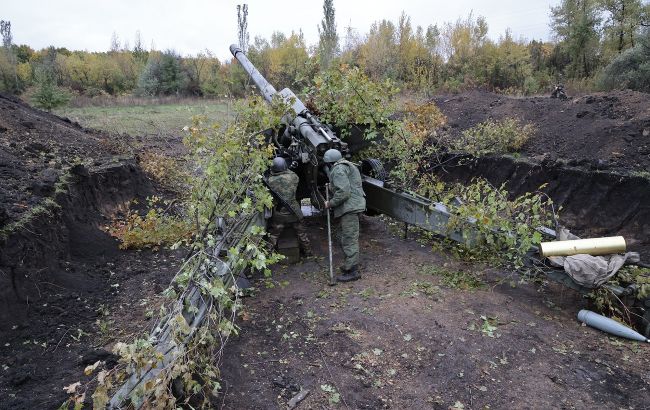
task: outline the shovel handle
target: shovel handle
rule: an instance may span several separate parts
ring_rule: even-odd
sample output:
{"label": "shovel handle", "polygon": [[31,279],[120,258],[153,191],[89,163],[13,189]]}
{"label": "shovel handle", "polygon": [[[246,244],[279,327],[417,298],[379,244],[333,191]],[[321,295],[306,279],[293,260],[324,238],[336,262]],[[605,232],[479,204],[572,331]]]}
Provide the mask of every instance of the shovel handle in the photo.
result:
{"label": "shovel handle", "polygon": [[[334,277],[333,268],[333,258],[332,245],[331,230],[330,209],[326,208],[325,210],[327,214],[327,224],[328,240],[329,262],[329,285],[332,286],[336,284]],[[326,202],[329,202],[329,182],[326,185]]]}

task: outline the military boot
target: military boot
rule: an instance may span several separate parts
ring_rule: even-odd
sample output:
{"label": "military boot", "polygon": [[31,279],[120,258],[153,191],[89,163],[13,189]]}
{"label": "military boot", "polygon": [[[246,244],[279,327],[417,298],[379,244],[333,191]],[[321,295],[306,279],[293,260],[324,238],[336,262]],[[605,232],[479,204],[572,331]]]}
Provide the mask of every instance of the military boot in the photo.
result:
{"label": "military boot", "polygon": [[344,272],[342,274],[337,276],[337,281],[342,282],[348,282],[357,280],[361,278],[361,276],[358,270],[358,268],[356,265],[351,268],[352,269],[346,270],[342,268],[340,269]]}

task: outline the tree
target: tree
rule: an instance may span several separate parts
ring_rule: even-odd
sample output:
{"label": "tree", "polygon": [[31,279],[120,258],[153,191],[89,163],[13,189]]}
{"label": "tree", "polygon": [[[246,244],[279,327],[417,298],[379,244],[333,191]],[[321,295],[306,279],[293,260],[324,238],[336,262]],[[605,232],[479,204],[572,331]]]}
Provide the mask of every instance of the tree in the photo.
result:
{"label": "tree", "polygon": [[187,77],[181,66],[181,57],[174,50],[168,50],[163,53],[150,53],[149,59],[145,68],[138,80],[138,93],[147,96],[180,94],[186,92],[187,81]]}
{"label": "tree", "polygon": [[247,52],[249,43],[248,23],[247,19],[248,13],[248,7],[247,3],[242,5],[237,5],[238,29],[238,36],[239,46],[245,54]]}
{"label": "tree", "polygon": [[143,42],[140,30],[136,30],[134,45],[132,52],[135,59],[139,62],[146,62],[147,57],[148,53],[143,46]]}
{"label": "tree", "polygon": [[118,52],[120,49],[120,43],[119,38],[116,32],[114,31],[112,34],[111,39],[110,52]]}
{"label": "tree", "polygon": [[445,66],[445,86],[451,90],[456,90],[463,86],[473,86],[479,84],[485,84],[487,80],[487,63],[485,53],[487,47],[493,47],[493,43],[487,38],[488,26],[486,20],[481,15],[475,18],[471,12],[466,18],[459,18],[455,23],[446,23],[442,31],[441,40],[441,48],[447,62]]}
{"label": "tree", "polygon": [[361,54],[361,60],[370,76],[375,79],[385,78],[396,79],[398,71],[398,64],[399,58],[397,44],[397,30],[394,24],[388,20],[383,20],[372,24],[365,43],[362,47]]}
{"label": "tree", "polygon": [[597,66],[599,57],[598,53],[600,37],[598,29],[601,19],[598,10],[598,5],[595,0],[563,0],[560,5],[551,9],[551,16],[552,20],[551,27],[561,41],[560,46],[565,49],[570,59],[568,69],[571,76],[577,78],[582,78],[591,76]]}
{"label": "tree", "polygon": [[66,104],[70,98],[69,94],[61,89],[57,85],[57,50],[53,47],[49,47],[36,70],[36,79],[38,87],[36,91],[31,98],[33,104],[37,107],[49,111],[55,108]]}
{"label": "tree", "polygon": [[321,70],[325,70],[329,67],[331,60],[339,53],[339,41],[335,19],[335,10],[333,6],[333,0],[324,0],[323,7],[324,16],[318,29],[320,39],[318,48]]}
{"label": "tree", "polygon": [[2,37],[2,58],[0,58],[0,74],[2,78],[3,89],[12,93],[17,93],[19,90],[19,85],[17,72],[16,68],[17,64],[16,57],[12,45],[13,41],[10,21],[0,20],[0,34]]}
{"label": "tree", "polygon": [[279,89],[284,87],[288,87],[296,90],[301,89],[304,85],[304,80],[311,77],[308,71],[311,67],[303,32],[295,33],[293,31],[289,37],[279,32],[272,33],[271,44],[271,50],[269,50],[270,73],[268,77],[269,81]]}
{"label": "tree", "polygon": [[210,61],[216,60],[209,50],[206,50],[205,53],[199,52],[196,56],[185,59],[185,63],[188,80],[187,90],[192,94],[197,95],[201,95],[203,92],[203,86],[205,82],[205,74],[209,69]]}
{"label": "tree", "polygon": [[645,92],[650,92],[650,28],[645,30],[644,35],[640,36],[635,46],[625,51],[618,56],[604,69],[599,81],[599,86],[606,89],[627,88]]}
{"label": "tree", "polygon": [[604,25],[605,43],[605,49],[611,53],[619,54],[625,50],[634,46],[636,37],[643,22],[644,17],[643,12],[643,5],[640,0],[600,0],[600,8],[606,12],[607,18]]}

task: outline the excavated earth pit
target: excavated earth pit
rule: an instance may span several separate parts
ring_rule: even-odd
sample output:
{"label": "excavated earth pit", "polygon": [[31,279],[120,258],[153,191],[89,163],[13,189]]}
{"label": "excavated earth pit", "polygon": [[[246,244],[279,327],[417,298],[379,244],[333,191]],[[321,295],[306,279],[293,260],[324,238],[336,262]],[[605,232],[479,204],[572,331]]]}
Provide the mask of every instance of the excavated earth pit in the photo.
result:
{"label": "excavated earth pit", "polygon": [[[258,295],[246,299],[239,337],[231,339],[223,359],[222,408],[283,408],[302,386],[311,390],[301,408],[416,408],[482,407],[643,408],[650,402],[648,346],[610,338],[576,323],[575,313],[587,304],[580,294],[556,284],[520,283],[518,275],[457,259],[410,238],[405,240],[383,218],[362,218],[362,281],[330,288],[326,284],[326,238],[323,219],[311,218],[308,226],[317,257],[296,265],[275,267],[273,280],[257,279]],[[0,96],[0,257],[2,292],[0,319],[0,407],[17,409],[56,408],[67,398],[62,386],[89,379],[82,374],[85,366],[101,359],[113,364],[116,358],[108,352],[114,343],[147,332],[162,292],[179,266],[181,255],[174,252],[124,251],[103,229],[112,215],[133,198],[141,199],[159,191],[125,150],[122,140],[31,108],[13,98]],[[520,157],[489,157],[449,169],[442,177],[461,182],[483,174],[496,184],[506,181],[514,195],[548,183],[547,193],[566,209],[561,215],[577,233],[626,235],[634,249],[644,252],[648,239],[647,182],[643,173],[649,163],[643,155],[645,133],[642,94],[595,95],[594,100],[522,102],[550,110],[547,115],[527,108],[541,119],[549,116],[548,127],[577,118],[618,122],[607,129],[633,129],[632,143],[624,140],[625,155],[581,154],[557,136],[547,146],[533,139]],[[489,93],[474,92],[440,98],[439,104],[450,120],[450,130],[455,133],[489,117],[514,112],[520,101]],[[475,273],[485,283],[473,291],[449,287],[434,270]],[[636,104],[633,108],[609,107],[610,97]],[[599,107],[592,116],[580,104]],[[335,263],[341,260],[335,249]]]}
{"label": "excavated earth pit", "polygon": [[650,179],[644,176],[620,174],[612,172],[588,170],[577,167],[571,167],[557,161],[536,162],[509,156],[491,156],[479,158],[458,158],[456,164],[450,164],[437,173],[445,181],[467,184],[477,177],[485,178],[495,186],[504,185],[512,197],[529,192],[540,191],[546,193],[553,201],[560,214],[561,223],[582,237],[592,237],[621,235],[625,237],[629,250],[640,252],[646,260],[650,259]]}
{"label": "excavated earth pit", "polygon": [[460,158],[437,170],[443,180],[465,183],[476,177],[485,178],[498,187],[503,183],[512,196],[535,191],[545,183],[543,190],[562,210],[560,214],[563,223],[577,233],[586,236],[623,235],[632,250],[639,251],[646,259],[650,257],[650,95],[632,91],[599,93],[561,100],[542,97],[515,98],[482,91],[473,91],[453,96],[439,96],[432,99],[449,119],[445,130],[454,136],[488,119],[518,118],[521,122],[534,125],[536,131],[516,156],[490,156],[477,159]]}
{"label": "excavated earth pit", "polygon": [[99,360],[115,363],[115,358],[106,350],[117,340],[124,340],[132,333],[140,334],[148,325],[145,312],[156,308],[160,294],[178,268],[178,254],[166,251],[160,253],[124,251],[119,249],[117,241],[104,231],[112,216],[133,199],[143,200],[158,190],[142,171],[135,159],[126,154],[114,136],[87,130],[67,120],[34,109],[12,98],[0,95],[0,277],[0,293],[0,393],[3,397],[1,408],[24,409],[56,409],[68,398],[62,387],[83,380],[83,367]]}
{"label": "excavated earth pit", "polygon": [[[646,408],[650,400],[650,345],[614,339],[577,323],[576,312],[589,305],[578,293],[554,283],[520,283],[520,275],[461,260],[410,238],[404,241],[399,224],[391,229],[378,217],[361,218],[361,280],[349,284],[327,285],[327,243],[324,220],[313,219],[307,222],[316,257],[288,267],[277,266],[273,272],[273,282],[258,278],[259,294],[247,300],[240,322],[241,332],[226,347],[223,358],[222,409],[284,409],[301,390],[310,392],[298,408],[313,409],[348,408],[352,409],[549,408],[577,409]],[[475,289],[460,289],[450,285],[441,272],[467,272],[480,278],[484,284]],[[334,266],[341,264],[341,253],[335,248]]]}

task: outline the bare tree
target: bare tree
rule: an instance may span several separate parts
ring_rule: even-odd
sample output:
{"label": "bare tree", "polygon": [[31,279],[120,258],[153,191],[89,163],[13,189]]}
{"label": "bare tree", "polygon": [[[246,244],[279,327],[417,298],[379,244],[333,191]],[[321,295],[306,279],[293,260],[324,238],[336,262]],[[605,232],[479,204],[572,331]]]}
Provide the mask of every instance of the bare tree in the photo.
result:
{"label": "bare tree", "polygon": [[111,39],[110,52],[116,52],[120,51],[120,43],[119,38],[115,31],[112,34]]}
{"label": "bare tree", "polygon": [[9,21],[0,20],[0,34],[2,35],[3,47],[8,48],[6,49],[11,48],[12,43],[11,22]]}
{"label": "bare tree", "polygon": [[239,47],[246,53],[248,49],[249,42],[248,23],[247,19],[248,13],[248,7],[247,3],[242,5],[237,5],[238,29],[238,35]]}
{"label": "bare tree", "polygon": [[140,30],[137,30],[135,35],[134,46],[132,52],[135,58],[141,61],[142,61],[146,60],[147,52],[144,48],[143,43],[142,36]]}

